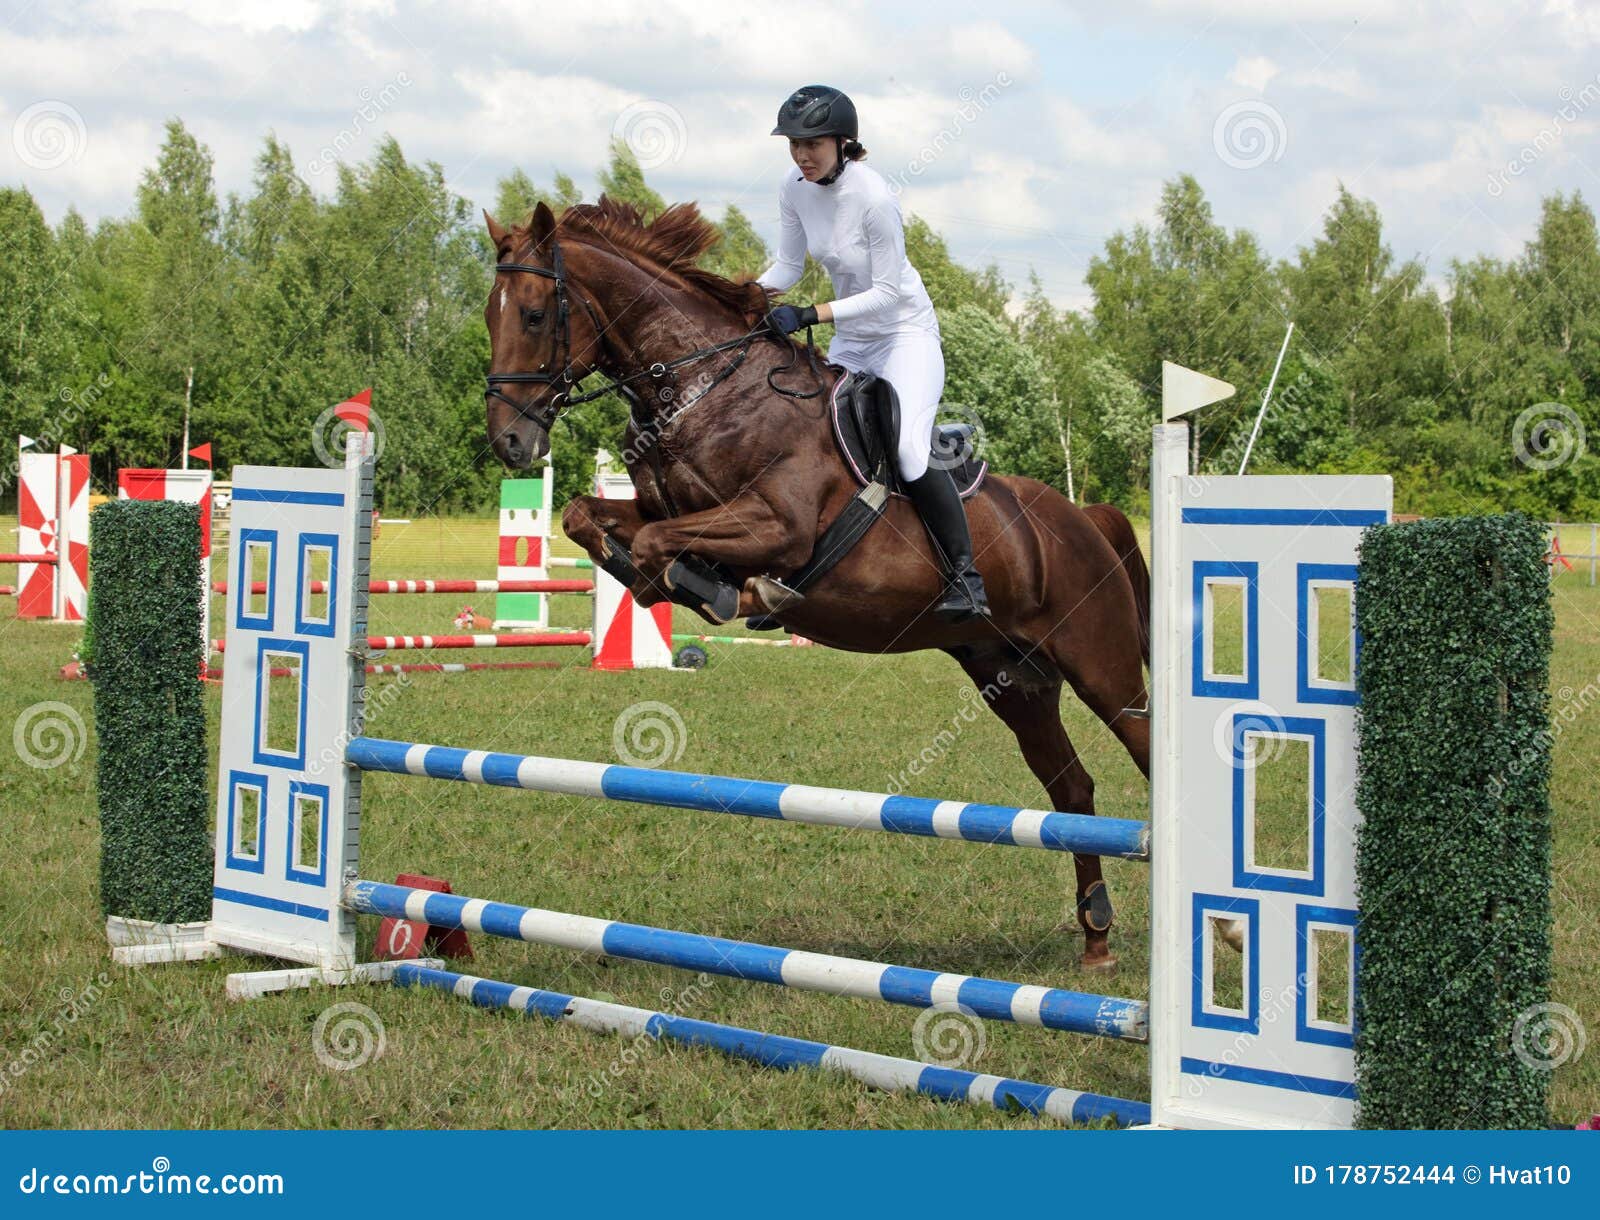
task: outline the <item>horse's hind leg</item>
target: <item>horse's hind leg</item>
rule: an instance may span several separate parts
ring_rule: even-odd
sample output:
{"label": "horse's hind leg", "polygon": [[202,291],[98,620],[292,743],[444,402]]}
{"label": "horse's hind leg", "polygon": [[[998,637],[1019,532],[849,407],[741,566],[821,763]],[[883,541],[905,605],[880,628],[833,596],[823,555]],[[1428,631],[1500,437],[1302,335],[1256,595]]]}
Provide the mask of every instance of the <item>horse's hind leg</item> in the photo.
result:
{"label": "horse's hind leg", "polygon": [[[1061,678],[1043,676],[1033,668],[993,656],[957,656],[958,661],[977,686],[989,707],[1013,731],[1026,763],[1044,787],[1053,810],[1094,815],[1094,786],[1060,720]],[[1117,962],[1108,945],[1108,934],[1113,921],[1113,908],[1102,876],[1100,856],[1075,854],[1077,916],[1086,941],[1080,964],[1089,969],[1109,969]]]}

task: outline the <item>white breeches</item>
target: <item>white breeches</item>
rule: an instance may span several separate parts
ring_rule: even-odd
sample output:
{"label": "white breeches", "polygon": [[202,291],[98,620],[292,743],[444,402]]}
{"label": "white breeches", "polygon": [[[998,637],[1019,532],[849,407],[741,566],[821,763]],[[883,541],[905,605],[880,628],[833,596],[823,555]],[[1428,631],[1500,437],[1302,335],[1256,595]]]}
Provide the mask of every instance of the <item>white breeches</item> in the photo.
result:
{"label": "white breeches", "polygon": [[932,429],[944,386],[945,370],[939,334],[928,332],[907,332],[875,340],[857,340],[835,335],[828,348],[828,360],[855,372],[868,372],[890,381],[898,394],[900,416],[900,431],[897,457],[901,478],[914,481],[927,471],[932,440]]}

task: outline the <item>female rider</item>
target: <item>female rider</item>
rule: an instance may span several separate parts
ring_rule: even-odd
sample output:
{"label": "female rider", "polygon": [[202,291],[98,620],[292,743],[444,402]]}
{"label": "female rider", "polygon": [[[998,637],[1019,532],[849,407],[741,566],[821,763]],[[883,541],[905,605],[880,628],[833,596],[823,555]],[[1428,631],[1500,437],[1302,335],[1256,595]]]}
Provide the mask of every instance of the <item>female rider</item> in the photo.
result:
{"label": "female rider", "polygon": [[898,393],[901,424],[896,458],[900,475],[945,567],[946,588],[934,611],[941,618],[958,622],[989,613],[984,587],[973,561],[971,539],[964,508],[949,470],[929,462],[934,418],[945,378],[938,320],[919,274],[907,259],[900,209],[884,177],[864,163],[855,107],[846,94],[825,85],[803,86],[783,103],[772,135],[786,136],[798,174],[786,172],[779,194],[781,232],[777,259],[757,280],[765,287],[783,292],[800,280],[808,251],[828,271],[837,299],[803,308],[781,304],[768,314],[769,325],[783,334],[820,322],[833,322],[835,331],[827,359],[853,372],[870,372],[890,382]]}

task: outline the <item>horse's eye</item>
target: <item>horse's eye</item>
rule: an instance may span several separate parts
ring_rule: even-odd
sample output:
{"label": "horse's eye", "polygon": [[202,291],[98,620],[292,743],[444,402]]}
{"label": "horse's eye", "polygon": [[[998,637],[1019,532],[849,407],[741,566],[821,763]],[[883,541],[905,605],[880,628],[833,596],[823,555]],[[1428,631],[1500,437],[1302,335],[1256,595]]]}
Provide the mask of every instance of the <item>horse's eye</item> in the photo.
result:
{"label": "horse's eye", "polygon": [[545,311],[542,309],[532,309],[534,310],[523,309],[523,319],[525,327],[531,328],[541,325],[545,318]]}

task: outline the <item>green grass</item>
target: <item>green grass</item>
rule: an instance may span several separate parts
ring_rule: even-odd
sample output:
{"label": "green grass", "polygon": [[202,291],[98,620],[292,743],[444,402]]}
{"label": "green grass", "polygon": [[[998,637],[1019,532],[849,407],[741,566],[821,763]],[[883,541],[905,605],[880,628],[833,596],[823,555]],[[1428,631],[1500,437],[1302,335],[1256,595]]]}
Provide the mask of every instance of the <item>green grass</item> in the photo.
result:
{"label": "green grass", "polygon": [[[110,965],[98,912],[91,689],[54,678],[79,636],[74,628],[0,620],[0,813],[6,832],[0,895],[0,1029],[4,1030],[0,1120],[6,1127],[1032,1127],[1034,1120],[879,1093],[819,1074],[767,1072],[705,1052],[630,1043],[386,988],[305,991],[238,1006],[223,1000],[224,974],[270,964],[248,960],[130,970]],[[1107,861],[1122,966],[1109,978],[1078,971],[1076,924],[1060,929],[1072,888],[1070,861],[1038,852],[832,830],[378,775],[367,777],[363,873],[379,880],[410,870],[446,877],[464,894],[837,954],[1139,997],[1148,990],[1146,866]],[[711,665],[701,673],[549,671],[377,678],[373,735],[601,760],[614,758],[613,725],[621,711],[645,699],[670,703],[687,728],[676,767],[882,791],[919,754],[929,760],[901,781],[908,792],[1038,806],[1045,799],[1000,723],[985,714],[966,721],[965,676],[941,654],[865,658],[826,650],[711,648]],[[912,1058],[917,1011],[665,970],[476,937],[475,974],[717,1020]],[[1560,580],[1553,704],[1575,708],[1557,741],[1556,997],[1594,1026],[1600,1007],[1593,952],[1600,858],[1593,798],[1600,732],[1600,595],[1575,577]],[[1135,1046],[985,1022],[983,1051],[966,1067],[1129,1097],[1147,1096],[1145,1050]],[[491,577],[495,524],[487,519],[384,526],[374,558],[376,577]],[[1144,818],[1147,787],[1109,733],[1073,702],[1065,722],[1096,780],[1100,813]],[[382,1019],[386,1053],[355,1071],[328,1071],[312,1054],[316,1018],[336,1003],[362,1003]],[[80,757],[48,771],[21,764],[8,732],[31,706],[49,699],[67,703],[88,727]],[[463,603],[492,614],[488,597],[377,597],[374,633],[447,632]],[[1599,1053],[1556,1073],[1555,1114],[1568,1121],[1600,1097]],[[585,625],[587,603],[560,598],[556,625]],[[518,659],[529,653],[456,653],[443,659]],[[676,630],[696,631],[699,620],[681,613]]]}

